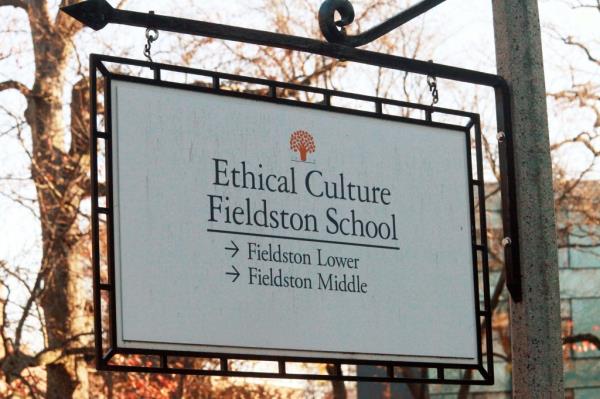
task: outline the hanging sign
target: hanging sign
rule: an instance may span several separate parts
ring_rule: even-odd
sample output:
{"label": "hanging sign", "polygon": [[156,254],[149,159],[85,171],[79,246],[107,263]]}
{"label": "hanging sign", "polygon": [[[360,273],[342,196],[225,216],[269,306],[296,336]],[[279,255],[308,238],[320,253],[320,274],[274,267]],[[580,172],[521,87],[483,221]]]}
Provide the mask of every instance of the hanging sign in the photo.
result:
{"label": "hanging sign", "polygon": [[477,346],[467,151],[465,130],[379,119],[125,81],[112,80],[112,99],[115,240],[119,341],[123,347],[182,349],[323,357],[328,354],[350,359],[417,360],[476,363]]}
{"label": "hanging sign", "polygon": [[[106,133],[99,132],[97,137],[106,139],[108,200],[105,210],[109,219],[109,282],[95,286],[110,293],[110,346],[115,353],[184,354],[213,357],[299,361],[416,365],[443,368],[478,368],[483,362],[480,326],[480,270],[487,273],[487,258],[477,255],[485,246],[476,229],[484,212],[474,206],[482,195],[480,140],[472,122],[464,125],[397,116],[388,111],[388,100],[310,88],[298,98],[289,95],[290,85],[260,80],[265,87],[252,92],[234,91],[233,76],[211,73],[212,85],[183,84],[111,73],[104,81]],[[352,101],[372,106],[357,110]],[[429,108],[413,109],[428,117]],[[472,169],[472,145],[477,167]]]}

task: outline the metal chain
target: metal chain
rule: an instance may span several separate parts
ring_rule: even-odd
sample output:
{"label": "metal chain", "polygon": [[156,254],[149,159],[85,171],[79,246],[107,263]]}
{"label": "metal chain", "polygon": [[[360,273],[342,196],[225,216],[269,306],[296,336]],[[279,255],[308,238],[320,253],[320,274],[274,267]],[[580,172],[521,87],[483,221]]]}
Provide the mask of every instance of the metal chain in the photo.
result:
{"label": "metal chain", "polygon": [[147,30],[146,28],[146,36],[147,42],[144,48],[143,55],[151,62],[153,62],[151,55],[151,47],[152,43],[158,39],[159,35],[158,31],[156,29],[152,29],[148,28]]}
{"label": "metal chain", "polygon": [[[151,55],[151,49],[152,43],[158,39],[159,35],[159,31],[153,28],[147,28],[145,34],[147,41],[147,43],[145,44],[143,53],[146,58],[151,62],[153,62]],[[154,14],[154,11],[149,11],[149,14],[152,15]]]}
{"label": "metal chain", "polygon": [[429,91],[430,91],[432,96],[432,100],[431,107],[438,103],[439,99],[439,95],[437,85],[437,79],[435,76],[429,75],[427,77],[427,83],[429,87]]}

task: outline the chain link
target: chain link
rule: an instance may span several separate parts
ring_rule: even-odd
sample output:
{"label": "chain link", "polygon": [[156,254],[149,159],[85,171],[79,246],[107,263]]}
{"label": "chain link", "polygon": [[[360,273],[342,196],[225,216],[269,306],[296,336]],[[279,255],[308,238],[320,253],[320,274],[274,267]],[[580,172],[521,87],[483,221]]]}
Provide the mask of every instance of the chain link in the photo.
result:
{"label": "chain link", "polygon": [[155,29],[153,29],[147,28],[145,36],[146,36],[147,42],[144,48],[143,55],[151,62],[153,62],[151,55],[151,47],[153,42],[157,40],[159,36],[159,32]]}
{"label": "chain link", "polygon": [[438,103],[439,99],[439,95],[437,85],[437,80],[435,76],[429,75],[427,77],[427,83],[429,87],[429,90],[432,96],[432,100],[431,107]]}
{"label": "chain link", "polygon": [[[153,62],[151,55],[151,49],[152,43],[158,39],[159,35],[159,31],[153,28],[147,28],[145,34],[147,41],[147,43],[145,44],[143,53],[146,58],[151,62]],[[154,15],[154,11],[149,11],[149,13],[152,17]]]}

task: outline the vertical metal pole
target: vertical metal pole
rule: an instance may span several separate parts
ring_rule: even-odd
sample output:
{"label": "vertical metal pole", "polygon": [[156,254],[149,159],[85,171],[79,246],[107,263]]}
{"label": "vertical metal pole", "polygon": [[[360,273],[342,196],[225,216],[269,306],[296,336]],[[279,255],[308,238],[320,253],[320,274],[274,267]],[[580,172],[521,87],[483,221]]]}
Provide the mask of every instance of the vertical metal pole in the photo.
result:
{"label": "vertical metal pole", "polygon": [[521,268],[522,302],[510,302],[512,354],[513,398],[564,398],[562,362],[559,284],[551,162],[549,144],[541,38],[537,0],[493,0],[494,24],[498,73],[508,81],[512,96],[513,124],[513,136]]}

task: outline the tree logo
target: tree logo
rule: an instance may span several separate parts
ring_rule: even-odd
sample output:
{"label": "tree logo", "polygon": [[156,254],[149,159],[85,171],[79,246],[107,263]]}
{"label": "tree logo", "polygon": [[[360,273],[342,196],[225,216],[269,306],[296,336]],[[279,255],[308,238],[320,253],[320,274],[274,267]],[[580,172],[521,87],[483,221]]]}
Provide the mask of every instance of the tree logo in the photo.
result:
{"label": "tree logo", "polygon": [[302,130],[298,130],[293,132],[290,138],[290,149],[295,152],[298,152],[300,156],[300,160],[304,163],[307,159],[307,153],[314,153],[316,149],[316,146],[312,135],[306,131]]}

